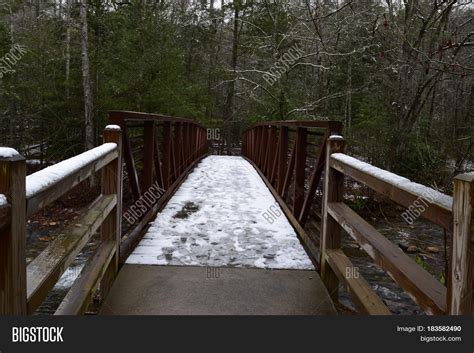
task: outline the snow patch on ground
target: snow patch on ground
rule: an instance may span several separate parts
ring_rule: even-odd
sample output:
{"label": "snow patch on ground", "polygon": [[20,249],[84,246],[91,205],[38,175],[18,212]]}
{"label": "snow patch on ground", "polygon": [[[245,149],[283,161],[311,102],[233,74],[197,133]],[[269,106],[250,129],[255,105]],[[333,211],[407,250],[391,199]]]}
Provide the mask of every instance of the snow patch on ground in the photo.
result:
{"label": "snow patch on ground", "polygon": [[202,161],[188,177],[169,202],[163,211],[159,213],[142,240],[127,261],[130,264],[179,265],[246,267],[280,269],[314,269],[312,264],[296,235],[281,209],[281,215],[271,224],[262,216],[276,201],[253,167],[241,157],[227,156],[209,156]]}
{"label": "snow patch on ground", "polygon": [[118,147],[115,143],[105,143],[100,146],[73,157],[41,170],[26,177],[26,196],[28,198],[42,191],[61,180],[79,170],[88,164],[106,155]]}

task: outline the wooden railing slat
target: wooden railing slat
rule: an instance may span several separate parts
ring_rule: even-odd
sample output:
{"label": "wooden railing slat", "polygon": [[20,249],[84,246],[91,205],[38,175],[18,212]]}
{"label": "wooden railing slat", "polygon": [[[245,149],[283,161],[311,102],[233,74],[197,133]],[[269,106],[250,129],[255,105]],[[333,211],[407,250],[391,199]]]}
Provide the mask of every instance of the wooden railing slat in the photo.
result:
{"label": "wooden railing slat", "polygon": [[143,160],[142,186],[143,193],[149,189],[153,183],[153,171],[154,173],[153,165],[155,160],[154,156],[155,150],[155,125],[153,121],[145,121],[144,128]]}
{"label": "wooden railing slat", "polygon": [[348,206],[341,202],[329,202],[327,211],[331,216],[353,239],[357,241],[360,245],[378,265],[382,267],[420,306],[424,310],[428,313],[433,314],[442,314],[446,312],[446,288],[439,281],[426,271],[407,255],[398,247],[382,235]]}
{"label": "wooden railing slat", "polygon": [[296,154],[295,157],[294,180],[293,213],[296,217],[298,219],[303,206],[304,201],[305,197],[305,188],[306,166],[306,160],[307,152],[306,154],[307,144],[307,129],[299,127],[297,129],[297,135],[295,143]]}
{"label": "wooden railing slat", "polygon": [[368,283],[358,271],[358,268],[354,266],[347,256],[343,252],[341,249],[328,249],[325,255],[328,262],[340,280],[345,286],[359,312],[371,315],[391,315],[390,311]]}
{"label": "wooden railing slat", "polygon": [[28,313],[34,312],[44,299],[50,290],[91,237],[98,229],[117,203],[117,199],[116,195],[101,195],[93,204],[85,214],[66,227],[49,245],[45,250],[28,265],[27,270],[27,285]]}
{"label": "wooden railing slat", "polygon": [[277,186],[278,194],[282,196],[282,193],[285,181],[285,172],[287,167],[288,155],[288,128],[281,125],[279,135],[279,141],[278,164],[278,172],[277,170],[278,177]]}
{"label": "wooden railing slat", "polygon": [[95,290],[99,284],[115,254],[116,247],[114,242],[110,241],[108,242],[104,242],[99,246],[94,255],[86,264],[82,270],[78,278],[74,283],[57,309],[54,315],[77,315],[84,314],[88,307],[92,299]]}
{"label": "wooden railing slat", "polygon": [[314,198],[317,188],[321,179],[322,173],[325,165],[326,157],[326,148],[327,140],[332,132],[328,130],[325,133],[323,141],[319,148],[318,156],[314,165],[314,169],[309,182],[309,186],[308,191],[304,200],[303,206],[298,218],[299,222],[304,226],[308,217]]}
{"label": "wooden railing slat", "polygon": [[286,193],[287,193],[290,186],[291,181],[293,173],[295,163],[296,149],[296,142],[295,142],[292,149],[290,158],[286,171],[283,186],[280,195],[282,197],[284,197]]}

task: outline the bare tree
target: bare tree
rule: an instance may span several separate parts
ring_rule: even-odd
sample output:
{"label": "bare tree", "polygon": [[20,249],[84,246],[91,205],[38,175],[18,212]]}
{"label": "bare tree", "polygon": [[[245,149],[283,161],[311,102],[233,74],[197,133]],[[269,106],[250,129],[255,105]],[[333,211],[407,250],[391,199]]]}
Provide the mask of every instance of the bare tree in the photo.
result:
{"label": "bare tree", "polygon": [[88,150],[94,147],[93,109],[92,92],[91,88],[89,59],[88,46],[89,48],[88,37],[87,12],[88,7],[87,0],[82,0],[80,6],[81,36],[81,47],[82,51],[81,55],[82,59],[82,72],[84,96],[84,110],[85,132],[85,149]]}

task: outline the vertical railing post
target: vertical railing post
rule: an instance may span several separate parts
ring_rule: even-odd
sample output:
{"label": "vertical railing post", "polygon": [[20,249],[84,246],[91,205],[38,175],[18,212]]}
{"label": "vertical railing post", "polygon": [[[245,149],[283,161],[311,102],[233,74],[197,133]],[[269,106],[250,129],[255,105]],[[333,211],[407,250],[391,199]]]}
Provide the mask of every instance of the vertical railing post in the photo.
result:
{"label": "vertical railing post", "polygon": [[320,246],[320,265],[321,277],[333,300],[338,301],[338,290],[339,282],[337,276],[332,270],[326,259],[326,249],[336,249],[341,247],[341,227],[329,214],[327,205],[331,202],[338,202],[343,201],[343,197],[344,175],[330,166],[330,160],[332,153],[344,152],[345,142],[341,136],[331,136],[328,140],[326,150],[325,177],[324,182],[321,235]]}
{"label": "vertical railing post", "polygon": [[160,151],[156,137],[155,136],[154,143],[154,149],[155,171],[157,184],[162,188],[163,188],[163,184],[162,165],[161,160]]}
{"label": "vertical railing post", "polygon": [[127,121],[126,123],[124,112],[119,112],[113,111],[109,113],[109,122],[120,126],[122,131],[123,156],[127,172],[129,183],[135,200],[138,200],[142,194],[140,185],[138,179],[137,171],[132,153],[131,141],[128,135]]}
{"label": "vertical railing post", "polygon": [[144,121],[144,131],[143,162],[142,189],[144,193],[150,188],[153,183],[153,167],[154,159],[155,141],[154,143],[155,135],[155,125],[154,121]]}
{"label": "vertical railing post", "polygon": [[256,142],[255,144],[256,138],[256,129],[254,128],[251,129],[250,146],[250,157],[253,162],[255,162],[256,158],[255,156],[256,152]]}
{"label": "vertical railing post", "polygon": [[255,161],[255,142],[254,144],[255,138],[255,128],[252,128],[250,131],[250,138],[249,157],[254,163]]}
{"label": "vertical railing post", "polygon": [[257,129],[257,150],[256,148],[257,154],[257,165],[261,170],[261,164],[263,159],[262,155],[262,151],[264,150],[262,141],[263,141],[264,126],[258,126]]}
{"label": "vertical railing post", "polygon": [[268,155],[266,167],[266,173],[267,179],[271,182],[272,182],[271,177],[273,169],[273,164],[275,161],[275,153],[277,149],[276,146],[276,126],[272,125],[271,125],[268,132],[269,134],[267,145],[268,145]]}
{"label": "vertical railing post", "polygon": [[200,128],[199,126],[195,126],[193,130],[193,147],[194,160],[199,157],[199,144]]}
{"label": "vertical railing post", "polygon": [[307,129],[302,127],[298,127],[296,133],[296,140],[295,147],[296,149],[294,175],[295,175],[294,186],[293,213],[297,218],[301,211],[304,202],[305,190],[304,184],[305,182],[306,157],[307,139]]}
{"label": "vertical railing post", "polygon": [[196,159],[198,156],[196,149],[196,142],[197,130],[197,126],[193,124],[191,127],[191,138],[190,147],[192,158],[191,156],[192,161],[196,160]]}
{"label": "vertical railing post", "polygon": [[122,132],[119,128],[111,125],[105,127],[103,134],[103,143],[113,143],[117,144],[118,158],[111,162],[102,169],[102,180],[101,191],[103,195],[111,195],[115,194],[117,198],[117,205],[107,217],[104,221],[101,227],[101,240],[104,242],[114,242],[116,250],[115,253],[113,266],[111,270],[113,275],[117,274],[119,261],[121,237],[122,205],[122,187],[123,183],[122,166]]}
{"label": "vertical railing post", "polygon": [[262,147],[262,157],[261,164],[259,167],[261,171],[265,174],[265,167],[267,163],[268,153],[268,148],[269,130],[269,126],[265,124],[262,128],[262,135],[261,139]]}
{"label": "vertical railing post", "polygon": [[200,157],[202,152],[201,138],[202,134],[202,130],[201,128],[197,128],[196,137],[196,145],[197,157]]}
{"label": "vertical railing post", "polygon": [[258,138],[258,162],[257,166],[261,169],[262,169],[262,163],[264,159],[264,153],[266,146],[263,145],[264,135],[265,131],[265,127],[263,126],[259,126],[258,129],[259,133]]}
{"label": "vertical railing post", "polygon": [[182,160],[182,124],[183,123],[179,122],[175,124],[174,139],[174,150],[175,154],[174,156],[175,178],[176,178],[181,174]]}
{"label": "vertical railing post", "polygon": [[183,140],[183,149],[184,161],[183,170],[185,170],[188,166],[190,162],[190,155],[189,151],[190,141],[190,129],[189,131],[190,126],[187,122],[183,124],[184,135]]}
{"label": "vertical railing post", "polygon": [[171,156],[171,122],[164,122],[163,125],[162,145],[163,157],[162,173],[163,175],[163,188],[167,190],[170,185],[170,178]]}
{"label": "vertical railing post", "polygon": [[288,126],[281,126],[279,133],[279,146],[278,157],[277,186],[278,193],[281,194],[283,189],[285,178],[286,171],[287,167],[288,153]]}
{"label": "vertical railing post", "polygon": [[4,225],[0,220],[0,315],[23,315],[27,313],[26,281],[26,254],[25,250],[26,240],[26,166],[25,159],[15,150],[8,148],[0,148],[0,203],[6,211],[7,218]]}
{"label": "vertical railing post", "polygon": [[453,205],[453,238],[451,250],[451,257],[450,272],[447,283],[448,285],[448,300],[447,307],[449,315],[470,315],[474,314],[474,210],[474,173],[469,173],[456,176],[454,180]]}

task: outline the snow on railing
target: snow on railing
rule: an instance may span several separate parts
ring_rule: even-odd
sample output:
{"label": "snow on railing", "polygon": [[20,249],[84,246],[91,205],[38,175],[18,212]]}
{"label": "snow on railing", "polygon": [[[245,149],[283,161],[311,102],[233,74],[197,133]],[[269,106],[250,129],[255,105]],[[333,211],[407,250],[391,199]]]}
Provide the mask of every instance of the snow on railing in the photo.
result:
{"label": "snow on railing", "polygon": [[0,208],[7,206],[8,204],[6,196],[4,194],[0,194]]}
{"label": "snow on railing", "polygon": [[19,154],[15,149],[7,147],[0,147],[0,159],[4,159],[13,157],[19,155]]}
{"label": "snow on railing", "polygon": [[102,145],[85,152],[81,154],[60,162],[37,172],[26,177],[26,197],[30,198],[55,184],[65,178],[79,171],[87,165],[105,156],[117,148],[117,144],[113,143],[104,143]]}
{"label": "snow on railing", "polygon": [[421,197],[428,197],[434,203],[450,211],[452,210],[453,200],[451,196],[442,193],[432,188],[413,182],[406,178],[393,173],[374,166],[368,163],[359,160],[355,158],[342,153],[334,153],[330,156],[335,160],[345,164],[362,172],[373,177],[395,186],[398,188]]}
{"label": "snow on railing", "polygon": [[108,124],[105,128],[105,130],[121,130],[121,129],[119,125],[111,124],[109,126]]}
{"label": "snow on railing", "polygon": [[[6,159],[11,158],[17,156],[19,156],[19,154],[15,149],[7,147],[0,147],[0,159]],[[3,208],[8,206],[8,202],[6,197],[4,194],[0,194],[0,208]]]}

